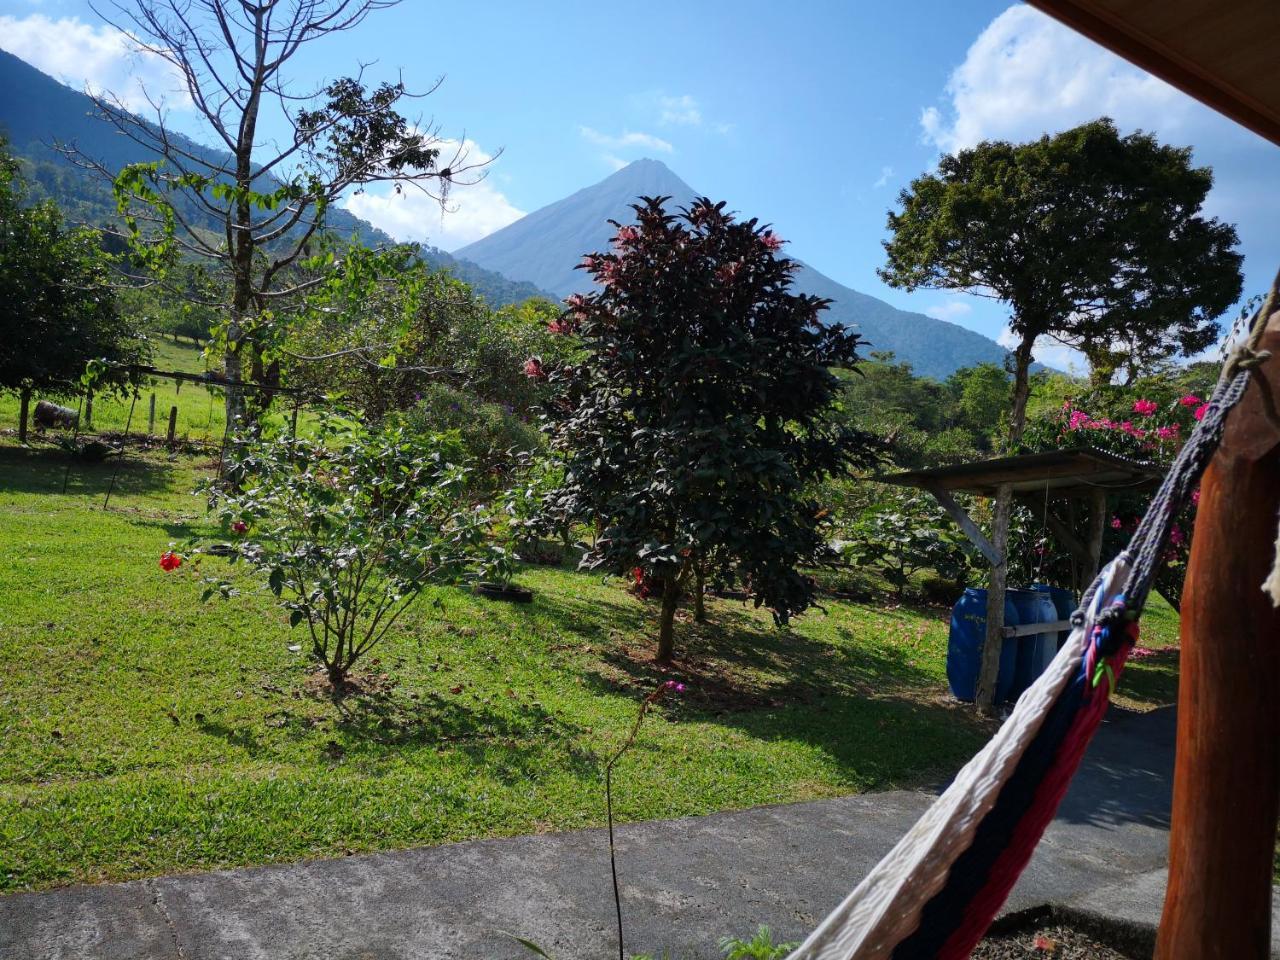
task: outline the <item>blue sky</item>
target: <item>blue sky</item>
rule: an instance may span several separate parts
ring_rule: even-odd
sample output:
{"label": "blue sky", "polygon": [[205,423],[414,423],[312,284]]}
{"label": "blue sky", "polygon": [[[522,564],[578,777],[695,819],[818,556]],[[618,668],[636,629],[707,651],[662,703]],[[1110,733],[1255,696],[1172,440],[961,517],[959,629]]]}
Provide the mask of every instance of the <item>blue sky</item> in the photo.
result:
{"label": "blue sky", "polygon": [[[358,62],[372,63],[366,75],[377,80],[402,74],[411,87],[425,88],[443,75],[444,83],[420,108],[446,138],[465,139],[476,157],[501,153],[484,184],[455,192],[456,210],[443,215],[423,198],[400,200],[375,192],[352,201],[355,209],[401,239],[424,240],[450,250],[607,175],[621,163],[648,155],[662,160],[695,188],[776,225],[792,253],[851,287],[999,338],[1006,322],[1003,307],[983,299],[924,291],[909,295],[885,287],[877,278],[886,213],[899,189],[946,151],[990,137],[1026,139],[1108,113],[1124,128],[1153,130],[1167,142],[1192,145],[1197,161],[1214,166],[1218,180],[1208,209],[1240,227],[1249,292],[1265,290],[1280,258],[1280,151],[1023,5],[1004,2],[901,2],[896,4],[716,2],[431,4],[411,0],[374,15],[355,31],[320,42],[295,64],[298,81],[310,82],[351,72]],[[163,88],[163,73],[153,64],[128,56],[81,0],[0,0],[0,45],[68,82],[129,91],[131,74]],[[174,100],[173,124],[198,134],[189,113]],[[1040,357],[1061,364],[1066,359],[1046,343]]]}

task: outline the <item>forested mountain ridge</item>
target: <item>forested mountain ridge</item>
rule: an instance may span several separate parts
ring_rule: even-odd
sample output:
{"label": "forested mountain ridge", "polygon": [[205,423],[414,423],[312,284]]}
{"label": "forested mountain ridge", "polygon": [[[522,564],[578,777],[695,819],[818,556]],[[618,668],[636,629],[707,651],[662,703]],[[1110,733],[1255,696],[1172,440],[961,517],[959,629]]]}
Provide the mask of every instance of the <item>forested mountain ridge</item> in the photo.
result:
{"label": "forested mountain ridge", "polygon": [[[54,199],[70,221],[100,226],[115,221],[118,215],[110,186],[102,177],[71,164],[54,145],[74,146],[109,170],[119,170],[127,164],[154,159],[145,148],[116,131],[112,124],[95,115],[93,102],[86,95],[63,84],[10,53],[0,50],[0,88],[8,92],[0,101],[0,133],[9,140],[9,150],[23,162],[29,200]],[[422,246],[422,258],[434,268],[447,269],[467,283],[494,306],[517,303],[534,296],[547,296],[547,292],[528,282],[513,280],[429,246]],[[342,208],[336,206],[328,211],[328,226],[337,236],[357,238],[370,246],[394,243],[390,236]],[[224,152],[199,145],[179,135],[173,136],[182,148],[218,161]]]}
{"label": "forested mountain ridge", "polygon": [[[458,250],[458,255],[514,279],[526,280],[561,297],[590,284],[586,275],[576,268],[584,253],[605,249],[614,231],[607,220],[631,221],[630,205],[640,196],[671,196],[672,207],[686,204],[700,195],[660,161],[644,159],[633,162],[604,180],[534,212],[489,236]],[[917,374],[943,379],[958,369],[984,362],[1003,363],[1009,351],[990,339],[958,325],[922,314],[898,309],[883,301],[846,287],[802,262],[795,282],[799,291],[832,299],[826,319],[861,330],[873,350],[893,353],[898,359],[909,362]]]}

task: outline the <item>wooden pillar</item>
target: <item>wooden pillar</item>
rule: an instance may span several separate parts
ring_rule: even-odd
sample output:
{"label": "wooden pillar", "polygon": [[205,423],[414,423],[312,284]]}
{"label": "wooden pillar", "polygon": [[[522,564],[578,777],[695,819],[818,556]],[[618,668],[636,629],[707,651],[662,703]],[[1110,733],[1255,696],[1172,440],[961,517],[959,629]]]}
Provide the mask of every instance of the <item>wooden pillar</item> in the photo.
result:
{"label": "wooden pillar", "polygon": [[1108,518],[1107,499],[1105,490],[1096,487],[1090,493],[1089,523],[1087,540],[1088,562],[1084,570],[1082,580],[1085,588],[1091,583],[1100,569],[1104,535]]}
{"label": "wooden pillar", "polygon": [[20,390],[19,432],[18,437],[19,443],[26,443],[28,434],[29,410],[31,394],[31,387],[24,386]]}
{"label": "wooden pillar", "polygon": [[152,438],[155,434],[156,406],[156,394],[151,392],[149,402],[148,423],[147,436]]}
{"label": "wooden pillar", "polygon": [[170,410],[167,433],[167,442],[171,447],[175,441],[176,427],[178,411],[178,407],[174,404]]}
{"label": "wooden pillar", "polygon": [[1007,572],[1007,549],[1012,497],[1011,487],[1004,483],[997,490],[991,542],[997,555],[997,562],[992,562],[988,584],[986,632],[976,691],[975,702],[980,711],[989,713],[993,711],[1001,652],[1004,641],[1004,606]]}
{"label": "wooden pillar", "polygon": [[93,415],[93,395],[92,391],[87,391],[84,400],[83,425],[83,429],[87,431],[92,429]]}
{"label": "wooden pillar", "polygon": [[[1264,415],[1265,397],[1255,377],[1240,405],[1229,416],[1223,442],[1203,480],[1182,604],[1179,703],[1168,887],[1157,945],[1158,960],[1251,960],[1270,956],[1271,876],[1280,801],[1280,613],[1260,587],[1273,565],[1280,508],[1280,428]],[[1271,396],[1280,399],[1280,312],[1273,314],[1262,347],[1275,355],[1258,372],[1270,385]]]}

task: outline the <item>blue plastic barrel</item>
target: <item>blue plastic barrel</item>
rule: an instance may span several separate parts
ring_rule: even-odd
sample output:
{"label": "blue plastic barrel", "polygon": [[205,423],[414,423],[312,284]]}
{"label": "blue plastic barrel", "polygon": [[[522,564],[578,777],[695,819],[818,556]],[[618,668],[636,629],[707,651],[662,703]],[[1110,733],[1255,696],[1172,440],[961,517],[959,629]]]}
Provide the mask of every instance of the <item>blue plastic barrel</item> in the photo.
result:
{"label": "blue plastic barrel", "polygon": [[[979,588],[967,588],[953,607],[948,647],[947,672],[951,690],[959,700],[971,702],[975,699],[977,681],[980,670],[986,630],[987,590]],[[996,686],[996,703],[1002,703],[1008,699],[1015,678],[1017,645],[1011,642],[1003,643]],[[1006,596],[1004,616],[1006,625],[1013,626],[1019,623],[1017,609]]]}
{"label": "blue plastic barrel", "polygon": [[[1021,636],[1016,643],[1014,684],[1009,696],[1014,700],[1035,681],[1050,661],[1057,648],[1057,631]],[[1054,622],[1057,618],[1056,608],[1048,594],[1037,590],[1014,589],[1007,592],[1016,610],[1021,625]]]}
{"label": "blue plastic barrel", "polygon": [[[1038,583],[1032,585],[1034,589],[1048,592],[1055,606],[1058,620],[1069,620],[1078,605],[1077,599],[1072,591],[1052,585]],[[1058,650],[1065,643],[1071,633],[1069,628],[1059,632],[1057,640]]]}

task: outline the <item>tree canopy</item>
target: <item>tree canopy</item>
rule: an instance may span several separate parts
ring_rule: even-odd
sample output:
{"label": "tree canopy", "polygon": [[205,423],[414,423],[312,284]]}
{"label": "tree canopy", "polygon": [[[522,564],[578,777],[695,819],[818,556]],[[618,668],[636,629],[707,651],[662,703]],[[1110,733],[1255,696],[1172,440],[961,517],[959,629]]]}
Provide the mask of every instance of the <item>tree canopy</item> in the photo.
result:
{"label": "tree canopy", "polygon": [[26,206],[17,165],[0,140],[0,389],[18,390],[23,397],[21,435],[25,438],[27,401],[34,390],[63,395],[77,391],[90,359],[125,364],[145,358],[145,344],[117,307],[109,258],[102,250],[96,230],[66,228],[57,207],[50,202]]}
{"label": "tree canopy", "polygon": [[665,198],[643,198],[634,225],[618,225],[612,251],[586,256],[582,266],[599,284],[597,291],[572,297],[555,329],[578,335],[582,358],[557,369],[534,356],[525,367],[531,377],[549,376],[558,395],[549,403],[548,425],[554,449],[564,458],[565,482],[547,501],[553,514],[596,522],[602,532],[583,562],[590,568],[632,573],[659,583],[663,600],[658,656],[666,660],[674,651],[672,622],[678,598],[690,582],[739,583],[781,622],[811,605],[814,586],[797,565],[822,559],[826,550],[818,505],[805,492],[812,481],[872,459],[874,445],[867,435],[825,417],[842,384],[829,368],[855,364],[860,338],[845,328],[820,322],[827,301],[790,290],[796,262],[776,255],[780,238],[755,220],[739,221],[706,198],[673,215],[665,210]]}
{"label": "tree canopy", "polygon": [[1048,337],[1085,352],[1095,373],[1109,380],[1121,356],[1149,365],[1177,353],[1192,356],[1213,343],[1219,332],[1217,320],[1240,296],[1242,283],[1235,228],[1200,213],[1213,180],[1210,169],[1192,166],[1190,149],[1163,145],[1147,133],[1119,134],[1111,120],[1101,119],[1029,143],[987,142],[942,158],[937,171],[915,179],[899,196],[901,210],[888,214],[887,264],[878,272],[887,283],[910,290],[922,287],[965,291],[999,299],[1010,306],[1010,328],[1017,338],[1014,400],[1010,427],[1014,443],[1022,428],[1028,370],[1037,338]]}

